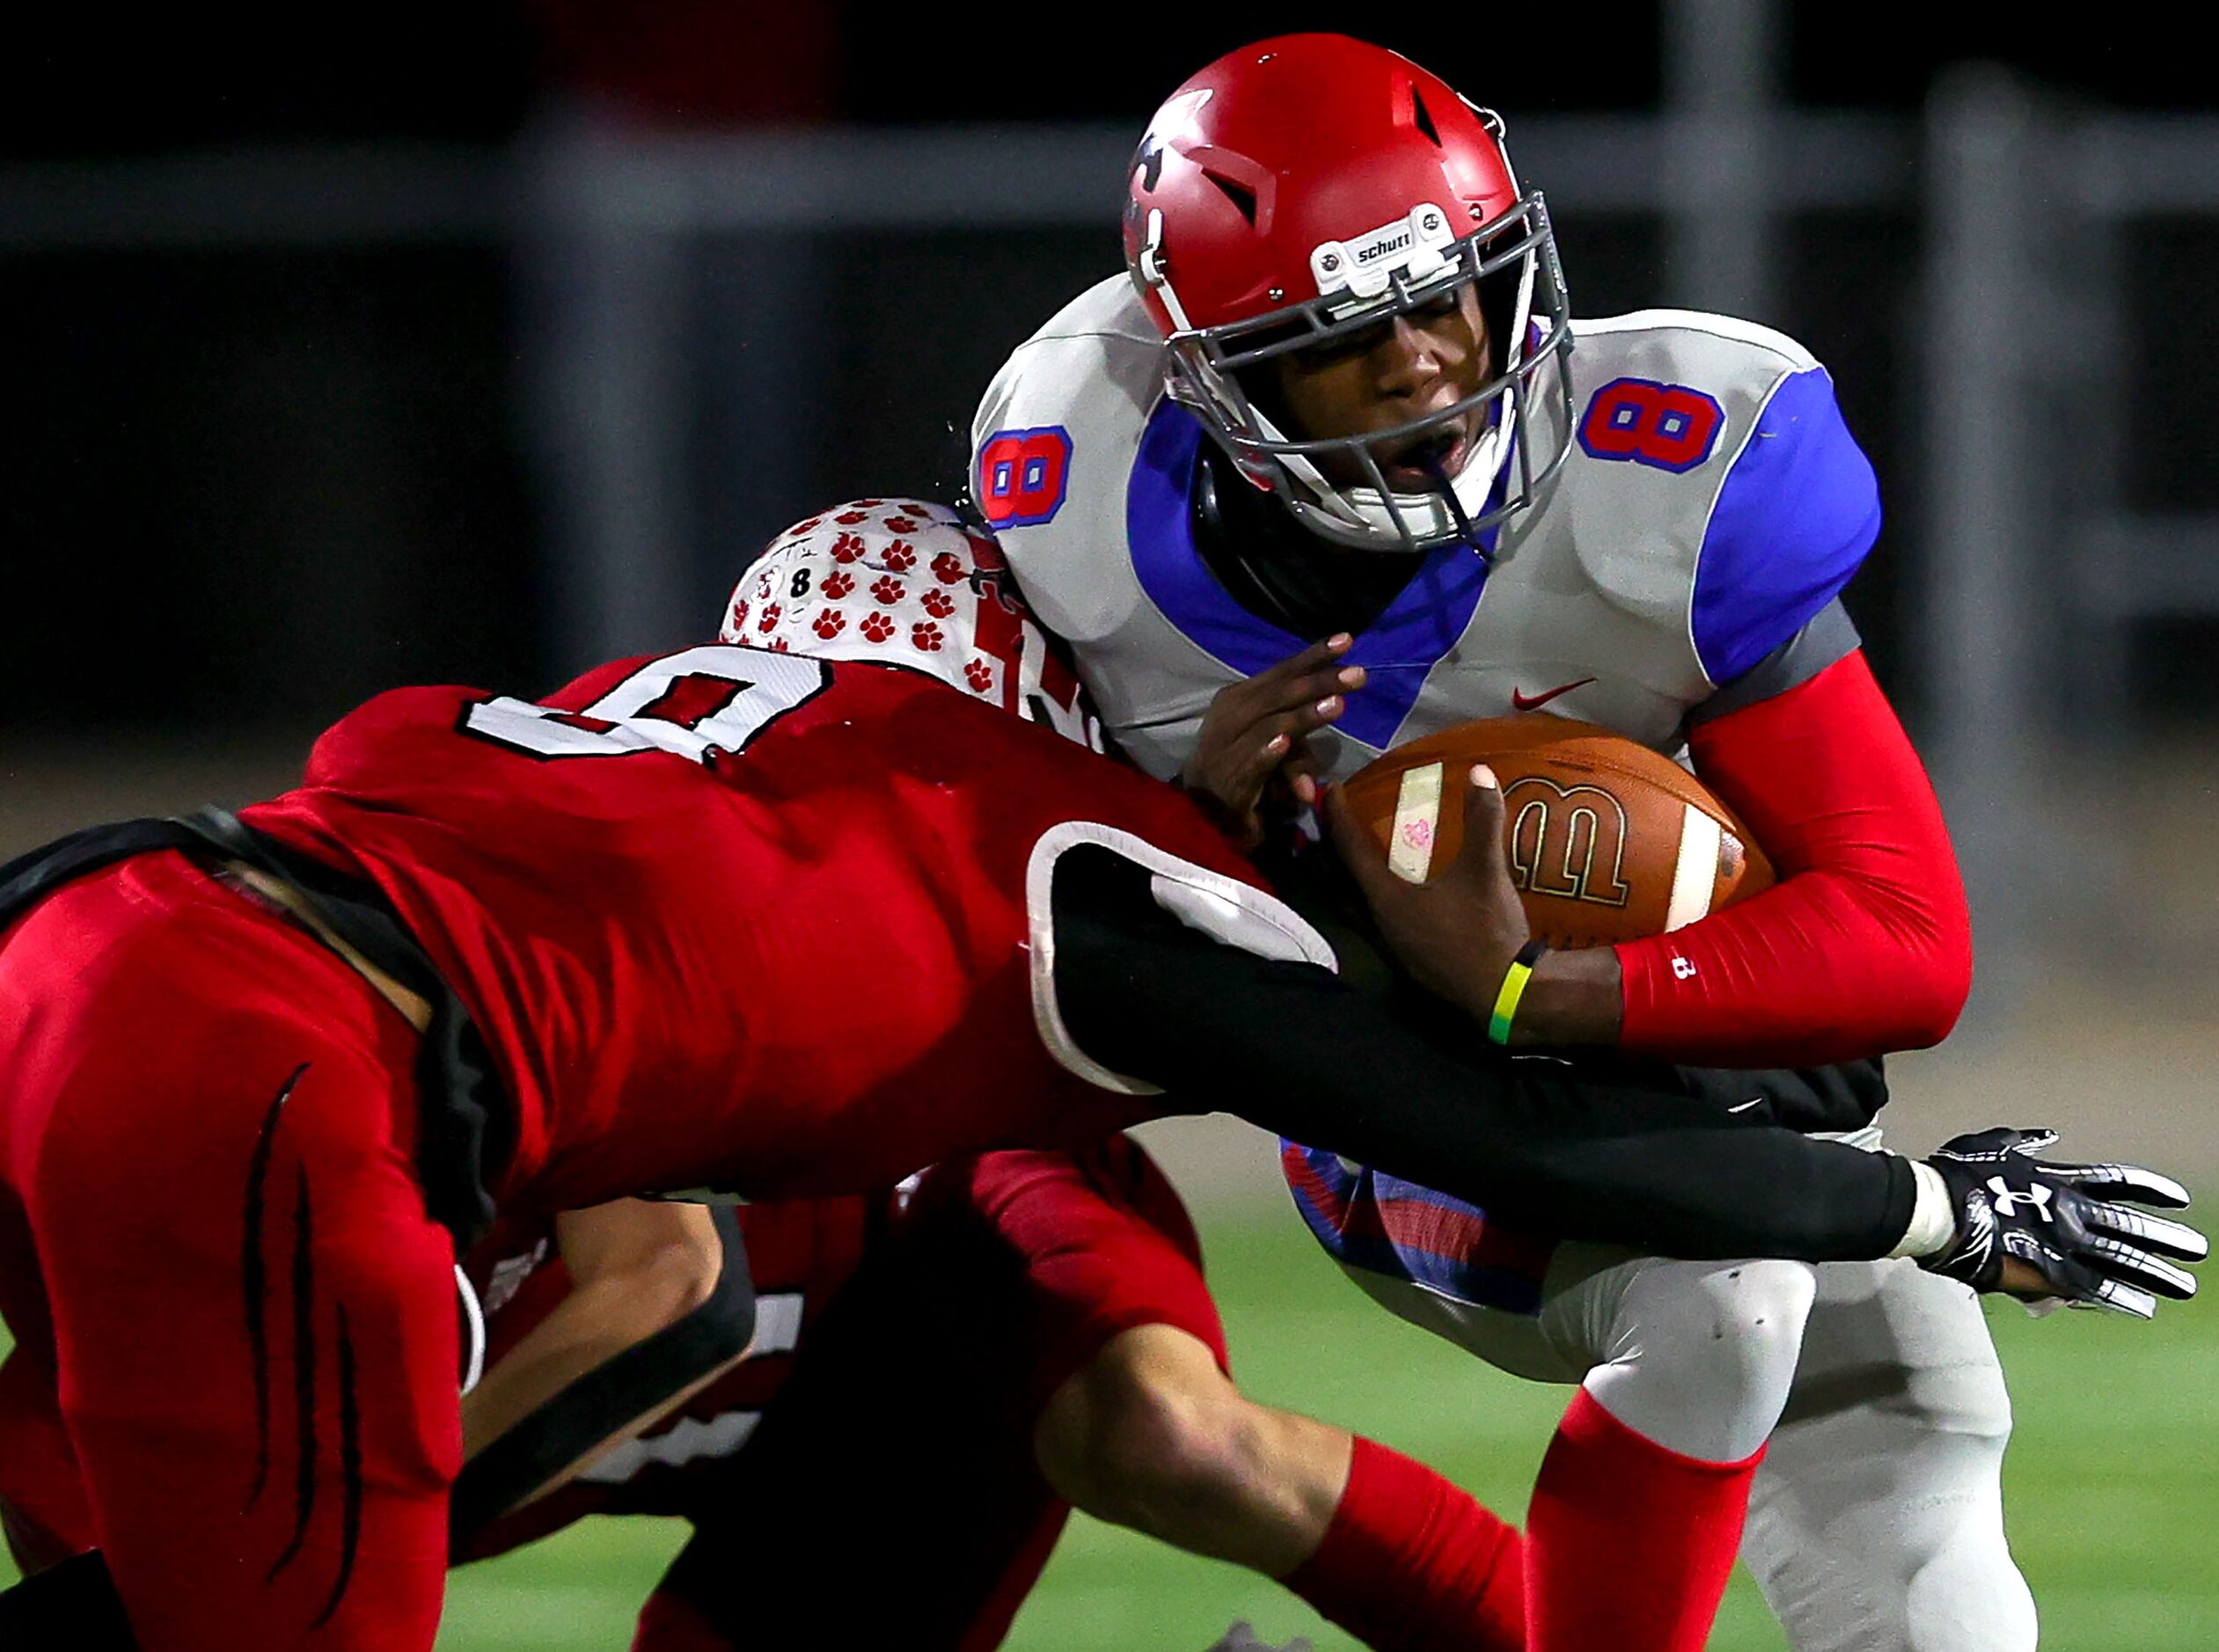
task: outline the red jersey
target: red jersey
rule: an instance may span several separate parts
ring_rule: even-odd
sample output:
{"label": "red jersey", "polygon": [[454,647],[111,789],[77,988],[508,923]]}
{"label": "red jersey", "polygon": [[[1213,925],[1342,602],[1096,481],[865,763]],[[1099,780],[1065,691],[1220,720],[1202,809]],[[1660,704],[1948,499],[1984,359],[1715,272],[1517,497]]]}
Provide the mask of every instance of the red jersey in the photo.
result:
{"label": "red jersey", "polygon": [[[886,1195],[765,1202],[736,1210],[757,1298],[754,1335],[745,1356],[633,1440],[597,1454],[575,1480],[470,1533],[468,1559],[502,1553],[593,1513],[677,1515],[720,1527],[797,1464],[817,1483],[884,1484],[887,1463],[901,1463],[903,1482],[933,1488],[934,1527],[961,1546],[982,1541],[980,1530],[941,1520],[950,1490],[927,1469],[935,1454],[953,1454],[974,1479],[1014,1478],[1037,1487],[1032,1424],[1051,1394],[1117,1335],[1138,1325],[1168,1325],[1196,1337],[1226,1364],[1223,1329],[1203,1279],[1199,1241],[1175,1188],[1141,1145],[1115,1135],[1072,1152],[1005,1151],[943,1162]],[[486,1312],[489,1370],[559,1307],[572,1287],[553,1219],[502,1220],[465,1262]],[[743,1456],[795,1385],[802,1392],[775,1427],[788,1430],[767,1462]],[[696,1379],[697,1363],[662,1363],[657,1393],[665,1397]],[[845,1293],[845,1324],[820,1330],[826,1308]]]}
{"label": "red jersey", "polygon": [[[738,1207],[733,1211],[744,1242],[750,1281],[757,1298],[756,1329],[747,1356],[682,1407],[677,1415],[712,1420],[736,1408],[759,1412],[774,1397],[787,1374],[802,1334],[859,1267],[874,1237],[897,1214],[901,1195],[891,1190],[876,1195],[775,1201]],[[502,1217],[462,1261],[486,1319],[485,1363],[488,1371],[546,1318],[573,1288],[558,1247],[554,1218],[537,1214],[526,1219]]]}
{"label": "red jersey", "polygon": [[378,886],[474,1017],[514,1099],[516,1148],[489,1188],[498,1204],[556,1210],[641,1192],[714,1185],[755,1198],[882,1188],[934,1159],[1000,1146],[1076,1144],[1161,1110],[1080,1079],[1055,1061],[1036,1031],[1026,869],[1042,835],[1063,822],[1097,822],[1249,884],[1256,874],[1196,808],[1175,790],[914,672],[718,645],[601,668],[538,705],[455,687],[396,690],[371,701],[319,740],[302,788],[244,814],[250,825]]}
{"label": "red jersey", "polygon": [[[681,1515],[712,1507],[716,1494],[707,1474],[741,1450],[793,1371],[796,1353],[821,1313],[854,1273],[897,1211],[897,1195],[889,1194],[772,1201],[736,1210],[755,1297],[755,1330],[747,1354],[637,1439],[601,1455],[575,1479],[478,1530],[457,1558],[475,1560],[511,1550],[594,1513]],[[550,1216],[502,1219],[463,1261],[485,1312],[488,1371],[556,1308],[573,1287]],[[692,1378],[691,1370],[670,1388]]]}

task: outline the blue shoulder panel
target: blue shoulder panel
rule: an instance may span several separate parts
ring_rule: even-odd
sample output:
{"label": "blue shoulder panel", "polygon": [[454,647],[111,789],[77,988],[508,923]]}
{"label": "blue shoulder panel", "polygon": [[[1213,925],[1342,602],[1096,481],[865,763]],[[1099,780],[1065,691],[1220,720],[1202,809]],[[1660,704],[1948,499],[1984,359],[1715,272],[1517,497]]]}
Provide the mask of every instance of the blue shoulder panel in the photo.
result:
{"label": "blue shoulder panel", "polygon": [[1757,428],[1737,457],[1715,501],[1697,562],[1692,611],[1693,639],[1704,671],[1714,683],[1724,683],[1753,666],[1791,638],[1848,583],[1877,538],[1881,515],[1874,471],[1842,419],[1829,375],[1816,368],[1785,377],[1760,413]]}
{"label": "blue shoulder panel", "polygon": [[[1209,571],[1193,541],[1190,501],[1194,473],[1205,433],[1195,416],[1166,398],[1148,420],[1129,479],[1126,512],[1128,548],[1139,581],[1152,602],[1187,639],[1242,676],[1252,676],[1304,649],[1315,639],[1299,638],[1241,607]],[[1367,630],[1358,636],[1343,662],[1366,668],[1366,686],[1351,695],[1339,727],[1368,745],[1384,749],[1409,713],[1430,671],[1454,647],[1472,618],[1487,580],[1487,558],[1459,542],[1425,552],[1417,574]],[[1492,552],[1496,530],[1483,535],[1483,550]]]}

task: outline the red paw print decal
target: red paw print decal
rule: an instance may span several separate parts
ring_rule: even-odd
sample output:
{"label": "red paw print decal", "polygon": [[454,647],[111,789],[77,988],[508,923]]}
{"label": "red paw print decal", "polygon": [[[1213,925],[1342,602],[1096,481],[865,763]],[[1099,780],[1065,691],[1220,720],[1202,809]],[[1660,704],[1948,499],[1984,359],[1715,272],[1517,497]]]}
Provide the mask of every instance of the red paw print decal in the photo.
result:
{"label": "red paw print decal", "polygon": [[945,640],[944,635],[938,625],[928,622],[920,622],[912,626],[911,639],[914,646],[921,651],[934,652],[941,649]]}
{"label": "red paw print decal", "polygon": [[782,607],[778,603],[767,603],[761,610],[756,625],[758,631],[767,633],[775,629],[782,614]]}
{"label": "red paw print decal", "polygon": [[882,562],[885,567],[897,572],[905,572],[913,567],[916,559],[914,548],[904,541],[897,540],[884,553]]}
{"label": "red paw print decal", "polygon": [[819,612],[814,618],[812,629],[819,638],[829,640],[835,638],[845,629],[846,622],[844,614],[837,609],[827,609]]}
{"label": "red paw print decal", "polygon": [[853,576],[843,571],[835,571],[825,578],[820,588],[821,594],[829,600],[840,600],[851,594],[854,588]]}
{"label": "red paw print decal", "polygon": [[866,545],[861,536],[851,532],[846,532],[837,536],[831,547],[831,555],[836,562],[843,565],[855,562],[862,557]]}
{"label": "red paw print decal", "polygon": [[897,515],[885,517],[884,527],[897,534],[915,533],[920,524],[915,520],[907,516]]}
{"label": "red paw print decal", "polygon": [[966,571],[962,559],[952,552],[945,552],[934,555],[929,566],[935,578],[943,583],[951,584],[962,581],[966,576]]}
{"label": "red paw print decal", "polygon": [[832,519],[839,524],[850,527],[862,523],[868,520],[868,515],[867,511],[851,509],[839,514]]}
{"label": "red paw print decal", "polygon": [[784,654],[790,651],[790,644],[787,639],[780,637],[773,640],[769,646],[769,651]]}
{"label": "red paw print decal", "polygon": [[956,602],[947,592],[932,588],[924,594],[921,603],[926,613],[936,618],[947,618],[955,612]]}
{"label": "red paw print decal", "polygon": [[860,625],[861,633],[872,643],[883,643],[893,635],[897,628],[894,621],[882,613],[874,612],[865,617]]}
{"label": "red paw print decal", "polygon": [[808,519],[796,524],[787,531],[787,539],[797,539],[805,536],[818,526],[824,521],[821,515]]}
{"label": "red paw print decal", "polygon": [[733,603],[729,626],[733,631],[744,629],[750,612],[750,604],[744,599]]}
{"label": "red paw print decal", "polygon": [[884,504],[884,501],[874,498],[858,500],[852,502],[854,507],[860,508],[875,508]]}
{"label": "red paw print decal", "polygon": [[903,599],[906,588],[903,581],[889,575],[879,578],[869,588],[871,595],[875,601],[883,605],[891,606]]}
{"label": "red paw print decal", "polygon": [[974,659],[966,663],[965,678],[972,691],[983,695],[991,691],[994,678],[992,665],[982,660]]}

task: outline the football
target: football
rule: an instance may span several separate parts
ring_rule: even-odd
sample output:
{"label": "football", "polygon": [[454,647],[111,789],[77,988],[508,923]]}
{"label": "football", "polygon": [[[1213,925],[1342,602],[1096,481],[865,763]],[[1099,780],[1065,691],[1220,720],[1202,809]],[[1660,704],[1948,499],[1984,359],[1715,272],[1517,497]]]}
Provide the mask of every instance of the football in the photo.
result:
{"label": "football", "polygon": [[1446,866],[1462,846],[1462,775],[1474,763],[1490,765],[1503,787],[1512,873],[1534,935],[1560,948],[1605,944],[1674,930],[1772,885],[1774,872],[1741,823],[1697,778],[1667,757],[1596,725],[1550,716],[1528,714],[1466,722],[1388,752],[1344,783],[1345,802],[1388,850],[1392,869],[1412,881],[1424,881],[1434,866]]}

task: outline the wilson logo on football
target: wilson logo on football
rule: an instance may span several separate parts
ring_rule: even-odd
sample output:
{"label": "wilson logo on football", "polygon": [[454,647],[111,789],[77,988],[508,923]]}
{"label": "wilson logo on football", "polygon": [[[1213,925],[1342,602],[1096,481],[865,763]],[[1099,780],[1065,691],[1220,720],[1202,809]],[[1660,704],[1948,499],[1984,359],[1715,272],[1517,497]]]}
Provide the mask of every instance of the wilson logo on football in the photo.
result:
{"label": "wilson logo on football", "polygon": [[1624,808],[1615,797],[1597,785],[1564,788],[1544,777],[1526,777],[1509,785],[1505,794],[1513,880],[1520,889],[1618,908],[1627,904],[1631,892],[1622,874],[1628,823]]}

